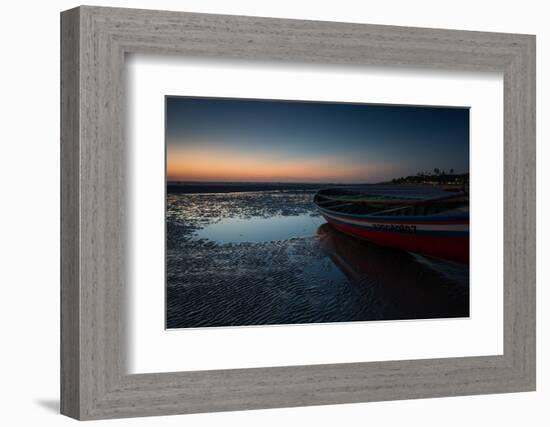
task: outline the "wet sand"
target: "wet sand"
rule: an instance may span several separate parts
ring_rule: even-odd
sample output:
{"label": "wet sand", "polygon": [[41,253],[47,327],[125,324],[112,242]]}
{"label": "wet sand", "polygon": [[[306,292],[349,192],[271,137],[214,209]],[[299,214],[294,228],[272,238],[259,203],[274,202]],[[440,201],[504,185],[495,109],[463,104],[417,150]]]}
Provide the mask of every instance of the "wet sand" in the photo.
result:
{"label": "wet sand", "polygon": [[[469,315],[469,290],[468,267],[377,246],[340,233],[324,222],[317,214],[312,203],[314,190],[308,188],[270,191],[187,194],[183,192],[169,192],[167,196],[166,230],[167,236],[167,328],[285,324],[408,319],[465,317]],[[241,241],[218,243],[215,238],[200,237],[200,230],[229,218],[245,219],[294,217],[311,215],[312,224],[307,234],[294,237],[253,242]]]}

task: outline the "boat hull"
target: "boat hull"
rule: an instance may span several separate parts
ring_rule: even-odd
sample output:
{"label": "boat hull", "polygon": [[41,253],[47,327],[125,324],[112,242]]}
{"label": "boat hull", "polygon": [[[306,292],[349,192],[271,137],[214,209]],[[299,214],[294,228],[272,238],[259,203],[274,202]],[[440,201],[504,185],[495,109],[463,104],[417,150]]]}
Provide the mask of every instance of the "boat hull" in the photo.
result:
{"label": "boat hull", "polygon": [[346,216],[333,214],[323,209],[319,209],[324,218],[335,228],[347,234],[381,245],[403,250],[437,257],[460,263],[469,263],[469,225],[467,219],[455,218],[448,218],[401,221],[388,219],[380,220],[367,217]]}

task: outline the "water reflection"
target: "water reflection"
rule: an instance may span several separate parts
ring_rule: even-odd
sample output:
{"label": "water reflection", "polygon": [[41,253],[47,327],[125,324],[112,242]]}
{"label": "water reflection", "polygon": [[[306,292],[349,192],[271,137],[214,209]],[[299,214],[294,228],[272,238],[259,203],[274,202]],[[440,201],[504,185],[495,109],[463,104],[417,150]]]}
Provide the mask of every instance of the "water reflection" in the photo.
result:
{"label": "water reflection", "polygon": [[267,217],[262,217],[256,216],[247,218],[237,217],[232,217],[224,218],[216,222],[209,224],[196,232],[197,237],[207,239],[222,244],[230,243],[253,242],[261,242],[282,240],[286,240],[290,238],[309,236],[313,235],[318,226],[325,221],[319,216],[308,214],[286,216],[278,215]]}
{"label": "water reflection", "polygon": [[373,312],[377,312],[387,319],[404,319],[446,317],[462,317],[469,316],[469,292],[467,267],[375,245],[344,234],[326,223],[318,228],[317,235],[322,249],[352,284],[368,295],[369,304],[372,308]]}

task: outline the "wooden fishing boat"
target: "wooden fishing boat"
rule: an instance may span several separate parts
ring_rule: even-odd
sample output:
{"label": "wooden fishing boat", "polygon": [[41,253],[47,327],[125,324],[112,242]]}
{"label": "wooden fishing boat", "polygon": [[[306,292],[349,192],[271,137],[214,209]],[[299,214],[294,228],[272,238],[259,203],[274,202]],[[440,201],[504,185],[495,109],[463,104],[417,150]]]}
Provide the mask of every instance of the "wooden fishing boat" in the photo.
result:
{"label": "wooden fishing boat", "polygon": [[345,233],[381,245],[441,258],[466,264],[469,259],[469,197],[467,192],[461,189],[445,189],[433,187],[419,187],[380,185],[360,187],[338,187],[323,189],[317,192],[313,201],[321,214],[332,226]]}

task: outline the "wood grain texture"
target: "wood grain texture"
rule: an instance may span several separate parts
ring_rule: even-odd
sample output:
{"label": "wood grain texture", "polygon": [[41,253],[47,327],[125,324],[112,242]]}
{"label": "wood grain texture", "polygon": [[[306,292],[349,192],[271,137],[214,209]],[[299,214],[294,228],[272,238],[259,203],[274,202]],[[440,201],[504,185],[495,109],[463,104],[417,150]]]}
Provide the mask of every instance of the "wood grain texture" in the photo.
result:
{"label": "wood grain texture", "polygon": [[[62,150],[62,374],[61,385],[62,413],[78,419],[94,419],[325,404],[535,390],[535,36],[524,35],[444,30],[125,9],[82,7],[62,13]],[[373,64],[410,67],[500,71],[504,73],[504,194],[504,355],[494,356],[283,367],[129,375],[126,370],[125,296],[129,274],[127,270],[126,169],[124,56],[128,53],[167,53],[196,57],[228,58],[342,65],[349,67]]]}
{"label": "wood grain texture", "polygon": [[79,70],[79,10],[65,12],[61,21],[61,76],[62,99],[60,115],[61,119],[61,137],[60,162],[62,166],[61,177],[61,244],[61,337],[60,341],[61,371],[61,412],[76,418],[80,413],[80,384],[79,377],[80,369],[79,320],[80,316],[79,273],[79,147],[79,97],[80,93]]}

